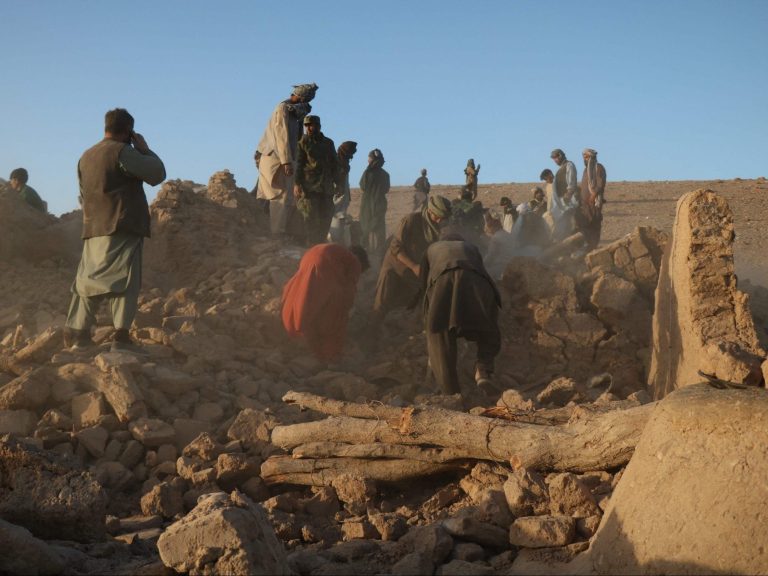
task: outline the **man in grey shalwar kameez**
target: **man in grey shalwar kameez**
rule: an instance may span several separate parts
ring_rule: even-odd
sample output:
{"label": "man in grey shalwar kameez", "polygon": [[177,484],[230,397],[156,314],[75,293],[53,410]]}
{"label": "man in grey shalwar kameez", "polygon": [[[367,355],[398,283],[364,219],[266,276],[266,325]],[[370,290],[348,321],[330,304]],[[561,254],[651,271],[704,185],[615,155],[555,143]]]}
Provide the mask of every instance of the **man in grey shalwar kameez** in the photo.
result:
{"label": "man in grey shalwar kameez", "polygon": [[130,341],[129,330],[136,314],[141,277],[143,239],[150,236],[150,215],[142,181],[154,186],[161,183],[166,175],[163,162],[148,146],[143,137],[133,131],[134,119],[126,110],[117,108],[106,113],[104,139],[83,153],[78,164],[78,174],[83,215],[83,250],[75,281],[72,287],[73,295],[66,323],[65,342],[68,346],[83,347],[92,343],[90,334],[100,303],[106,300],[109,304],[115,331],[112,349],[137,351]]}

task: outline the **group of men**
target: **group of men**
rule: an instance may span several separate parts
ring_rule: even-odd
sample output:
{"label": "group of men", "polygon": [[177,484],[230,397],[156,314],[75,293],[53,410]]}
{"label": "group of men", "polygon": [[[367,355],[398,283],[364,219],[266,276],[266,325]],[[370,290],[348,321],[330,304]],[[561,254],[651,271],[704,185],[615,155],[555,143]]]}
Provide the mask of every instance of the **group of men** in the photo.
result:
{"label": "group of men", "polygon": [[[421,301],[430,369],[443,393],[461,392],[456,369],[457,337],[477,342],[475,381],[482,388],[490,386],[494,360],[500,349],[498,314],[501,302],[493,277],[489,274],[479,248],[451,224],[456,205],[440,195],[431,195],[425,169],[415,186],[423,195],[414,212],[404,217],[389,242],[385,243],[384,217],[389,183],[381,150],[373,149],[360,182],[363,195],[360,213],[363,247],[327,243],[330,224],[339,205],[345,211],[349,203],[349,162],[356,152],[356,142],[346,141],[338,149],[321,131],[320,118],[309,114],[316,84],[296,85],[290,97],[275,108],[254,157],[259,170],[256,194],[268,202],[270,229],[276,235],[290,234],[291,218],[303,213],[306,242],[310,247],[283,291],[282,320],[289,335],[304,337],[317,358],[330,363],[340,359],[345,339],[348,314],[353,304],[359,276],[370,266],[366,249],[378,251],[382,257],[373,307],[366,330],[375,337],[386,314],[397,308],[415,307]],[[72,298],[66,322],[65,343],[73,350],[91,347],[91,331],[101,302],[108,302],[114,328],[113,349],[144,353],[130,338],[129,331],[136,314],[140,287],[143,240],[151,234],[149,208],[142,184],[157,185],[165,179],[164,164],[134,127],[134,119],[125,109],[117,108],[105,114],[104,139],[84,152],[77,165],[83,214],[83,252],[72,288]],[[579,225],[591,242],[598,242],[605,174],[592,149],[584,152],[586,168],[579,196],[574,165],[557,149],[551,155],[560,168],[548,184],[547,205],[550,212],[559,205],[580,207]],[[11,187],[24,189],[27,174],[14,171]],[[467,187],[466,202],[474,202],[472,190]]]}

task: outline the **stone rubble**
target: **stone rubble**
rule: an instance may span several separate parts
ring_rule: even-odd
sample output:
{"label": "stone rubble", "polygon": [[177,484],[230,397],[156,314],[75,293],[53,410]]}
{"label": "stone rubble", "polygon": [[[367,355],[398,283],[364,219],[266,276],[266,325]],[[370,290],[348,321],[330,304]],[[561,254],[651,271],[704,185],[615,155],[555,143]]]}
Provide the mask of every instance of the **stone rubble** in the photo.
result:
{"label": "stone rubble", "polygon": [[[301,343],[287,339],[279,320],[281,288],[296,268],[303,250],[268,238],[260,204],[225,171],[214,173],[206,187],[179,180],[165,182],[152,206],[153,236],[146,244],[144,288],[132,336],[147,350],[148,357],[109,352],[108,318],[102,314],[93,349],[77,354],[61,348],[61,332],[79,253],[79,214],[39,218],[0,198],[0,408],[0,478],[0,544],[31,551],[24,565],[0,552],[0,571],[95,574],[117,569],[200,573],[371,574],[486,574],[526,570],[576,558],[594,538],[620,484],[621,469],[552,474],[484,462],[469,462],[462,472],[400,486],[379,485],[361,475],[344,475],[326,487],[267,487],[258,474],[264,459],[284,451],[270,441],[275,426],[316,420],[317,415],[280,401],[288,390],[307,391],[341,400],[382,402],[397,406],[419,403],[461,410],[460,398],[435,395],[424,380],[427,353],[416,313],[396,311],[386,319],[377,351],[362,351],[355,336],[363,328],[375,278],[364,276],[352,318],[345,360],[338,365],[322,366]],[[555,267],[524,257],[511,261],[499,285],[504,303],[501,316],[502,350],[497,362],[498,410],[533,415],[582,403],[632,399],[647,403],[646,376],[651,357],[653,298],[667,236],[651,228],[638,228],[631,234],[580,259],[566,258]],[[473,372],[472,349],[460,346],[459,374],[469,383]]]}

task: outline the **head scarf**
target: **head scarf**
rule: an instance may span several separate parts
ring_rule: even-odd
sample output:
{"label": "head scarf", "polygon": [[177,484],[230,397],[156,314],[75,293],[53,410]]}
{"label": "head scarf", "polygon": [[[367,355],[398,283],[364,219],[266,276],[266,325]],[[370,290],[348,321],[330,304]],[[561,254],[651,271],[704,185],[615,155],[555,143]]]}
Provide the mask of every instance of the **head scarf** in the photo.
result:
{"label": "head scarf", "polygon": [[426,207],[429,213],[438,218],[448,218],[451,214],[451,204],[449,200],[442,196],[433,196],[430,197]]}
{"label": "head scarf", "polygon": [[588,148],[583,150],[583,155],[587,156],[586,162],[585,175],[587,182],[588,190],[582,190],[582,203],[587,203],[594,207],[598,192],[597,169],[597,151]]}
{"label": "head scarf", "polygon": [[348,158],[352,156],[356,153],[357,149],[357,143],[353,141],[345,141],[341,143],[338,149],[338,153],[342,153]]}
{"label": "head scarf", "polygon": [[294,85],[292,94],[307,101],[311,101],[315,96],[315,94],[319,87],[314,83],[310,84],[304,84]]}
{"label": "head scarf", "polygon": [[369,158],[373,159],[371,163],[369,164],[369,168],[381,168],[385,162],[384,157],[382,153],[379,149],[373,149],[369,154]]}

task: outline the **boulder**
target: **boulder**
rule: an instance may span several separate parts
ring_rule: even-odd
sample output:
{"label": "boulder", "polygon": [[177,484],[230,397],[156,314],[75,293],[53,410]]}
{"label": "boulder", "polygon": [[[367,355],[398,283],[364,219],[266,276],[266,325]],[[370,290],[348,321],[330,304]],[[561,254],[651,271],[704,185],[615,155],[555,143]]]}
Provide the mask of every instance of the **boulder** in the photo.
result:
{"label": "boulder", "polygon": [[588,555],[589,566],[583,569],[597,574],[638,573],[702,574],[707,573],[756,574],[768,572],[768,549],[763,544],[768,536],[768,525],[765,521],[765,503],[768,499],[768,459],[765,454],[768,438],[765,422],[768,417],[768,395],[764,389],[719,390],[707,385],[694,385],[677,390],[660,402],[645,429],[632,458],[614,492]]}
{"label": "boulder", "polygon": [[65,563],[60,555],[50,545],[34,536],[26,529],[0,519],[0,574],[58,575],[64,572]]}
{"label": "boulder", "polygon": [[169,527],[159,538],[157,545],[160,556],[164,564],[178,572],[225,574],[244,574],[287,575],[291,573],[284,549],[278,540],[261,506],[254,503],[246,496],[236,491],[229,495],[221,492],[210,494],[200,500],[197,506],[183,518]]}
{"label": "boulder", "polygon": [[509,534],[509,541],[511,545],[529,548],[540,548],[564,546],[571,543],[575,536],[575,519],[568,516],[530,516],[517,518],[510,527]]}
{"label": "boulder", "polygon": [[106,496],[100,484],[91,477],[89,473],[76,467],[71,461],[53,452],[40,450],[23,444],[6,436],[0,440],[0,518],[26,528],[39,538],[72,540],[80,542],[101,541],[105,535]]}

